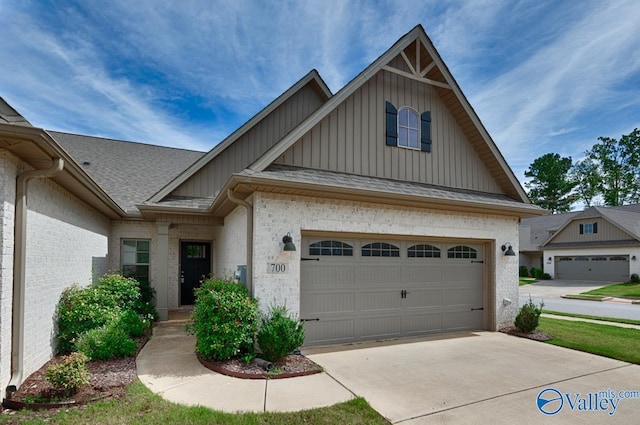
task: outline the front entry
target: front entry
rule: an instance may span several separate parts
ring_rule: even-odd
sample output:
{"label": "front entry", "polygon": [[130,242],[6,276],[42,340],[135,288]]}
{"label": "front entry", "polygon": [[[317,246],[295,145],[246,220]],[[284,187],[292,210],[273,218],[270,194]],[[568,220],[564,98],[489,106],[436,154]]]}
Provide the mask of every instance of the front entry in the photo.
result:
{"label": "front entry", "polygon": [[180,259],[181,269],[181,274],[180,305],[193,305],[195,301],[194,289],[200,287],[202,280],[210,274],[211,270],[211,243],[205,242],[181,242],[181,255]]}

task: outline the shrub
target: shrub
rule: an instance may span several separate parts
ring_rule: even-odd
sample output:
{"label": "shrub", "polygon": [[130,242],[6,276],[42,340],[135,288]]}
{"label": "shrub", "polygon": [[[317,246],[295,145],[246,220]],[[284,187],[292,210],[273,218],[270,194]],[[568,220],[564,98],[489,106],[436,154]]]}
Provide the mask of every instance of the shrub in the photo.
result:
{"label": "shrub", "polygon": [[519,277],[529,277],[529,274],[527,266],[523,266],[525,265],[519,267]]}
{"label": "shrub", "polygon": [[543,270],[538,268],[533,267],[530,269],[530,273],[533,278],[538,279],[542,279],[543,274]]}
{"label": "shrub", "polygon": [[75,345],[77,350],[83,353],[92,360],[106,360],[121,357],[131,356],[135,354],[137,347],[136,342],[130,338],[126,332],[121,327],[117,326],[117,321],[97,328],[89,330],[78,337]]}
{"label": "shrub", "polygon": [[72,394],[81,386],[89,382],[89,375],[85,365],[89,360],[85,354],[79,352],[75,352],[64,357],[60,363],[48,367],[45,374],[45,379],[53,386],[55,390],[68,394]]}
{"label": "shrub", "polygon": [[113,273],[111,274],[107,274],[98,280],[98,282],[96,286],[98,290],[110,295],[113,297],[116,307],[124,310],[130,308],[134,309],[139,305],[140,299],[140,293],[139,284],[135,279],[124,277],[118,274]]}
{"label": "shrub", "polygon": [[187,330],[196,336],[196,351],[204,358],[210,360],[225,360],[251,351],[253,343],[253,339],[257,326],[258,309],[256,301],[248,297],[246,288],[230,281],[210,278],[206,280],[201,287],[195,291],[196,297],[194,308],[191,320],[186,326]]}
{"label": "shrub", "polygon": [[545,280],[549,280],[551,279],[551,275],[548,273],[543,273],[541,277],[541,279]]}
{"label": "shrub", "polygon": [[151,322],[149,319],[143,318],[135,311],[131,309],[128,309],[121,312],[119,316],[116,320],[116,326],[125,331],[129,336],[136,337],[142,336],[151,326]]}
{"label": "shrub", "polygon": [[271,361],[275,361],[285,356],[303,344],[305,339],[304,330],[302,323],[289,317],[286,307],[272,307],[268,315],[261,318],[260,327],[257,334],[257,343],[265,359]]}
{"label": "shrub", "polygon": [[58,331],[57,337],[58,341],[57,351],[63,354],[70,353],[74,347],[74,339],[88,330],[107,324],[116,318],[118,313],[115,307],[116,302],[112,294],[106,292],[93,285],[83,288],[73,285],[62,292],[61,298],[56,310],[56,320]]}
{"label": "shrub", "polygon": [[522,332],[526,333],[531,332],[537,328],[539,323],[539,318],[542,312],[542,308],[545,306],[543,302],[538,306],[534,303],[530,297],[528,302],[523,305],[520,309],[519,313],[515,320],[515,326]]}
{"label": "shrub", "polygon": [[632,273],[630,277],[630,283],[640,283],[640,278],[637,273]]}

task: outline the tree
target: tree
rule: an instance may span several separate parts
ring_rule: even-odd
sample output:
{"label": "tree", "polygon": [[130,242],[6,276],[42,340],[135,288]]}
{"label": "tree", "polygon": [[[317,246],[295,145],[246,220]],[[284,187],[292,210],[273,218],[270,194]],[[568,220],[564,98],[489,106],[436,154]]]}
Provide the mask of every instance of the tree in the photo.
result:
{"label": "tree", "polygon": [[532,179],[524,185],[529,189],[529,195],[535,204],[550,210],[554,213],[566,212],[570,210],[570,206],[574,201],[574,197],[570,194],[577,183],[568,176],[572,166],[572,161],[571,157],[562,157],[556,153],[548,153],[534,160],[525,173],[526,178],[527,177]]}
{"label": "tree", "polygon": [[575,185],[577,200],[582,200],[587,208],[592,206],[593,199],[600,194],[600,178],[598,164],[588,157],[575,163],[571,170],[571,178],[577,184]]}
{"label": "tree", "polygon": [[628,135],[624,135],[618,140],[607,137],[598,137],[599,142],[594,145],[591,150],[586,152],[588,158],[596,163],[598,167],[598,174],[600,178],[598,188],[607,206],[615,206],[638,202],[640,198],[640,132],[637,128]]}

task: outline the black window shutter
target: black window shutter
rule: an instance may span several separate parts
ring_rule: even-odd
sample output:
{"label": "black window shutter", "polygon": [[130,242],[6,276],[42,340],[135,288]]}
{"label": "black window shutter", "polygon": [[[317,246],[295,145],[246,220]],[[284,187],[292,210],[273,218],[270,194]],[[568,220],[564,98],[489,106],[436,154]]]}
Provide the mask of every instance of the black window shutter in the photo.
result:
{"label": "black window shutter", "polygon": [[391,146],[397,146],[398,133],[397,130],[397,108],[391,103],[387,101],[386,104],[386,145]]}
{"label": "black window shutter", "polygon": [[421,114],[421,151],[426,152],[431,152],[431,115],[430,111],[426,111]]}
{"label": "black window shutter", "polygon": [[579,224],[579,232],[580,234],[584,234],[584,226],[583,224]]}
{"label": "black window shutter", "polygon": [[597,233],[597,222],[593,223],[593,232],[594,234]]}

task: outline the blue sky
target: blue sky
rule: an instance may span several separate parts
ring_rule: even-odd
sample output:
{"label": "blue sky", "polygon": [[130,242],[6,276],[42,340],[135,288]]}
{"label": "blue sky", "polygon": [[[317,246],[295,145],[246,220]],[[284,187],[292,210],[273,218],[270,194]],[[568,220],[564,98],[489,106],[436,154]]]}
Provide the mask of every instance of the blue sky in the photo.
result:
{"label": "blue sky", "polygon": [[286,1],[240,0],[142,0],[28,1],[0,0],[0,94],[34,125],[46,129],[199,150],[209,150],[314,67],[318,70],[334,94],[414,26],[421,23],[518,178],[524,183],[524,172],[535,158],[552,151],[577,159],[601,136],[620,137],[640,125],[640,1],[559,1],[427,0],[379,1],[335,0]]}

